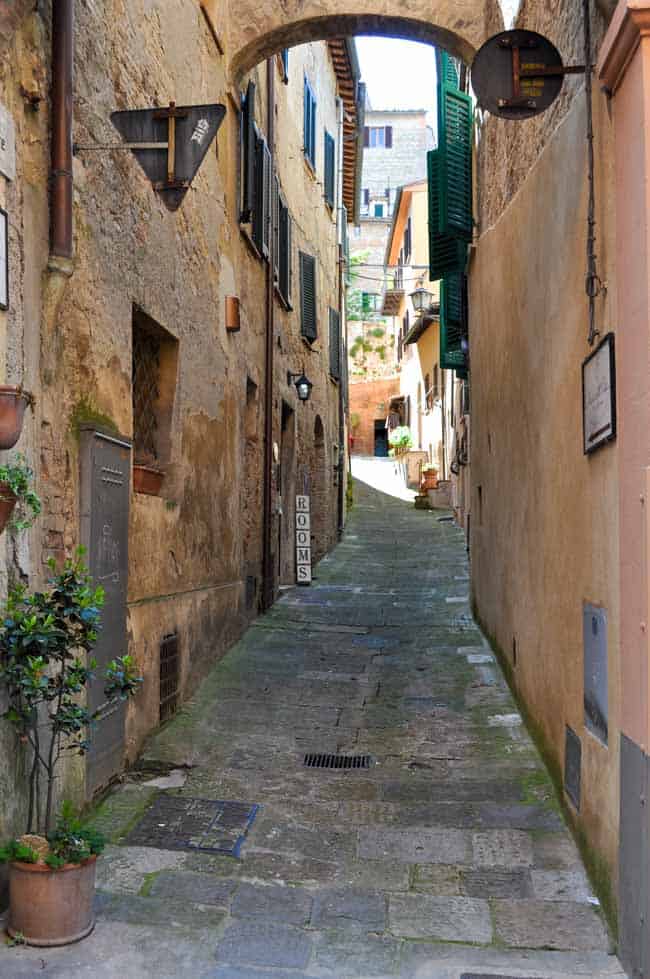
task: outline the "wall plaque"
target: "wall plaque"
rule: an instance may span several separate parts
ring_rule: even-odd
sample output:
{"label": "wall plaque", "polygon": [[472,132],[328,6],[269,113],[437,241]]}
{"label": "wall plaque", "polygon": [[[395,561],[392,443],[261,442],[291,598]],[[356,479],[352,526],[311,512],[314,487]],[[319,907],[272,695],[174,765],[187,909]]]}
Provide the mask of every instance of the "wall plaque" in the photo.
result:
{"label": "wall plaque", "polygon": [[309,585],[312,579],[311,570],[311,546],[310,523],[310,497],[306,495],[296,495],[296,563],[297,583],[303,585]]}
{"label": "wall plaque", "polygon": [[0,208],[0,309],[7,310],[9,305],[9,272],[8,249],[8,216],[6,212]]}
{"label": "wall plaque", "polygon": [[582,369],[583,391],[583,434],[585,454],[591,453],[616,437],[616,394],[615,371],[615,342],[613,333],[608,333],[593,353],[583,362]]}
{"label": "wall plaque", "polygon": [[585,602],[583,606],[584,683],[584,710],[586,727],[604,743],[608,742],[608,654],[607,631],[607,613],[605,609]]}
{"label": "wall plaque", "polygon": [[0,104],[0,173],[11,180],[15,180],[15,135],[13,119],[5,107]]}

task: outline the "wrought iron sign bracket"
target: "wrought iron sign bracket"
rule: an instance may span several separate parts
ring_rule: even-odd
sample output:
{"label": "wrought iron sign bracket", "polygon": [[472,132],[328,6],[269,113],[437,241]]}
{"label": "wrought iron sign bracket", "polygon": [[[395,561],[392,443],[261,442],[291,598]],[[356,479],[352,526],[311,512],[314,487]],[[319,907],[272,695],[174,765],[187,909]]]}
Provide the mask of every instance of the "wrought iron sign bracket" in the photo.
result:
{"label": "wrought iron sign bracket", "polygon": [[510,50],[512,55],[512,78],[513,96],[509,98],[502,98],[498,99],[499,108],[524,109],[537,109],[537,99],[522,94],[521,80],[552,77],[562,77],[573,74],[584,74],[587,70],[586,65],[562,66],[552,66],[538,65],[527,67],[521,64],[521,50],[534,51],[538,46],[536,39],[524,39],[516,40],[511,37],[504,37],[498,40],[499,47]]}

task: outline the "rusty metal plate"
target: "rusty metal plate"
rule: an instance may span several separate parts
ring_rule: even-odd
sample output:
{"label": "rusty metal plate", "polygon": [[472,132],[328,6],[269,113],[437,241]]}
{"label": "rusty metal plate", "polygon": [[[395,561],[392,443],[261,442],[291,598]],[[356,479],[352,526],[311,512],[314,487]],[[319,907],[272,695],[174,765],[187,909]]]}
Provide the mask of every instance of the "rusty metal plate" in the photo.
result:
{"label": "rusty metal plate", "polygon": [[[526,75],[527,72],[563,71],[563,65],[561,55],[549,40],[536,32],[524,30],[511,30],[493,36],[478,50],[471,67],[471,83],[480,107],[499,117],[512,120],[523,120],[539,114],[549,108],[560,92],[563,84],[563,74],[552,74]],[[517,82],[515,72],[520,72]]]}
{"label": "rusty metal plate", "polygon": [[154,847],[158,849],[220,853],[238,858],[243,844],[260,807],[255,804],[184,797],[160,793],[123,842],[129,845]]}

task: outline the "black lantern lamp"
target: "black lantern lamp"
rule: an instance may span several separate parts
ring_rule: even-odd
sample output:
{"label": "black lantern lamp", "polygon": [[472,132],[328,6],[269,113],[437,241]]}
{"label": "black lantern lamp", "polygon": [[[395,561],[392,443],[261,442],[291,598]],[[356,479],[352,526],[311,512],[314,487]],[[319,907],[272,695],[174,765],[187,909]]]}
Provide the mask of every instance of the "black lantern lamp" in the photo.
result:
{"label": "black lantern lamp", "polygon": [[434,298],[433,294],[420,285],[410,296],[416,314],[420,315],[433,304]]}
{"label": "black lantern lamp", "polygon": [[313,383],[306,377],[304,370],[299,374],[288,372],[287,375],[287,382],[290,386],[293,383],[296,389],[299,401],[305,402],[309,400]]}

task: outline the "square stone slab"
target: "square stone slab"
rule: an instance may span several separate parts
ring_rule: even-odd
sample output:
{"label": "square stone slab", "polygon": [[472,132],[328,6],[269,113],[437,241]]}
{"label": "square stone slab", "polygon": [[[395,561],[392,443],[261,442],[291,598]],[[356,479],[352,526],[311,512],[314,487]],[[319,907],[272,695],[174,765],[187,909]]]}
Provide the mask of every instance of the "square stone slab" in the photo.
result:
{"label": "square stone slab", "polygon": [[386,898],[380,894],[343,888],[318,893],[315,898],[311,924],[315,927],[323,929],[329,928],[354,927],[360,928],[368,932],[383,932],[386,927]]}
{"label": "square stone slab", "polygon": [[393,935],[406,938],[419,939],[426,938],[440,941],[488,944],[492,941],[492,928],[489,904],[484,900],[454,897],[435,897],[423,894],[391,896],[389,900],[389,927]]}
{"label": "square stone slab", "polygon": [[471,852],[471,835],[468,831],[444,828],[436,829],[410,829],[404,830],[388,828],[370,829],[359,829],[358,848],[359,859],[392,859],[402,863],[425,864],[469,864]]}
{"label": "square stone slab", "polygon": [[510,868],[529,867],[533,865],[533,848],[531,836],[526,832],[515,830],[493,830],[474,833],[472,838],[473,854],[473,862],[478,867],[497,867]]}
{"label": "square stone slab", "polygon": [[300,925],[307,924],[311,915],[312,899],[309,893],[301,888],[272,885],[267,886],[242,883],[233,899],[231,910],[232,916],[244,918],[260,917],[289,924]]}
{"label": "square stone slab", "polygon": [[305,969],[311,953],[311,940],[303,931],[273,922],[255,921],[233,922],[228,928],[216,948],[216,956],[218,961],[234,965],[245,965],[276,968]]}
{"label": "square stone slab", "polygon": [[148,893],[151,897],[165,898],[174,903],[180,903],[213,905],[219,907],[227,907],[233,892],[237,886],[237,881],[220,878],[207,873],[163,871],[155,877]]}
{"label": "square stone slab", "polygon": [[604,925],[595,910],[589,905],[566,902],[525,901],[494,901],[493,906],[495,916],[497,939],[508,946],[519,948],[541,948],[555,950],[588,951],[608,951],[609,941]]}

